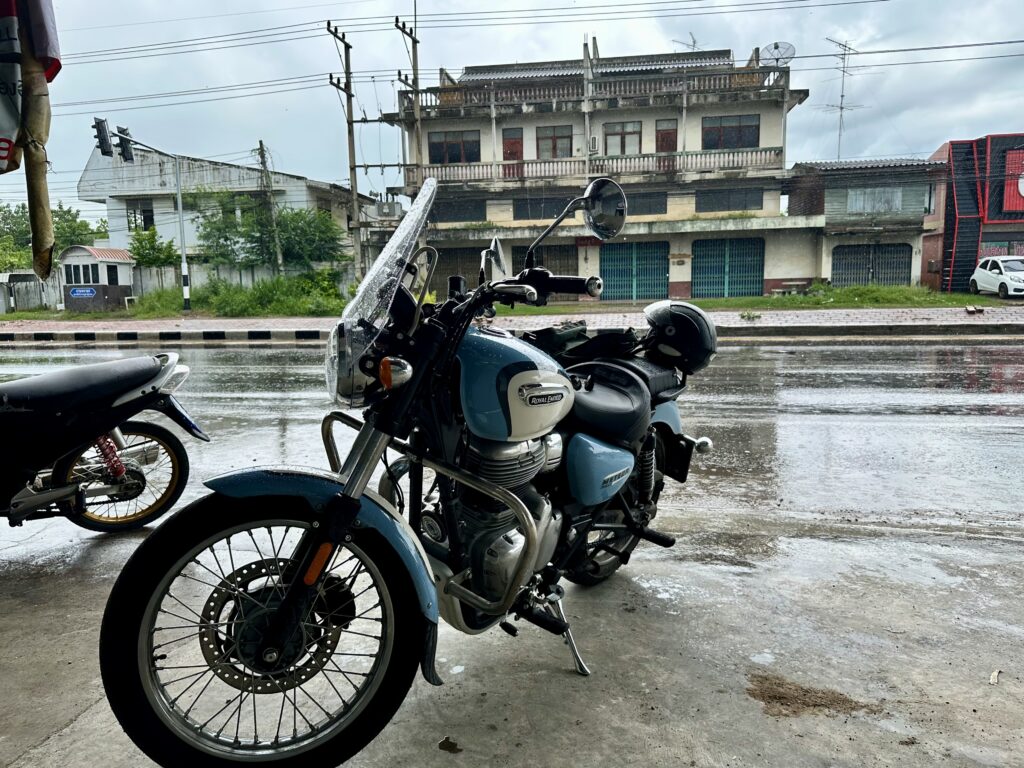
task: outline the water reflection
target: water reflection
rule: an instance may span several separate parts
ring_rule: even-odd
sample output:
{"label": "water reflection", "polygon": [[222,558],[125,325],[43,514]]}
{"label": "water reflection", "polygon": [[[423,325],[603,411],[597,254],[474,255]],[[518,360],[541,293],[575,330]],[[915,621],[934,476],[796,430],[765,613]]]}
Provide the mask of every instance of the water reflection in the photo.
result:
{"label": "water reflection", "polygon": [[[824,513],[844,516],[929,514],[960,521],[1018,518],[1021,436],[1024,432],[1024,350],[1014,346],[930,346],[725,348],[711,366],[693,379],[679,404],[687,432],[712,436],[716,449],[711,455],[696,458],[690,482],[682,493],[672,492],[666,501],[676,507]],[[319,422],[330,404],[323,384],[320,349],[226,347],[181,350],[182,361],[193,370],[179,398],[214,438],[212,444],[186,443],[195,469],[186,500],[202,492],[198,479],[253,464],[290,463],[327,467],[319,435]],[[84,363],[148,353],[154,350],[107,349],[103,350],[21,350],[0,352],[0,379]],[[346,446],[352,434],[339,428],[340,441]]]}

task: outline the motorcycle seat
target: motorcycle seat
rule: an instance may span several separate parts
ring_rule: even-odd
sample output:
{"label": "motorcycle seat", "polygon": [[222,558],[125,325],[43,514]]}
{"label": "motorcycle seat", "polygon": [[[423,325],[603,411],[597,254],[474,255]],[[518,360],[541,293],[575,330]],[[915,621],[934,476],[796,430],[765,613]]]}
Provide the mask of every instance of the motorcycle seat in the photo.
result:
{"label": "motorcycle seat", "polygon": [[66,370],[0,383],[0,410],[25,410],[39,412],[50,412],[64,411],[90,403],[112,400],[144,384],[156,376],[163,364],[155,357],[137,357],[121,360],[80,366]]}
{"label": "motorcycle seat", "polygon": [[584,388],[576,391],[571,419],[576,430],[614,445],[633,449],[645,438],[651,422],[651,397],[646,385],[634,372],[613,363],[595,361],[570,367],[566,370],[584,379],[592,378],[592,389]]}

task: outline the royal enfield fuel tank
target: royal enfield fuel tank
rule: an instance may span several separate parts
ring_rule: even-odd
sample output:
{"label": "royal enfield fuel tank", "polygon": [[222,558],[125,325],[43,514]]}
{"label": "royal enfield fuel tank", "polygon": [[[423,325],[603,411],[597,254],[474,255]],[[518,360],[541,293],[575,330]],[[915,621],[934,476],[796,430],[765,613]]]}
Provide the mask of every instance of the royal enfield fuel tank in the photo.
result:
{"label": "royal enfield fuel tank", "polygon": [[574,390],[564,370],[554,359],[532,346],[499,329],[487,328],[471,328],[461,343],[457,354],[461,370],[460,392],[462,407],[468,428],[474,435],[488,440],[514,442],[537,438],[550,432],[573,408]]}

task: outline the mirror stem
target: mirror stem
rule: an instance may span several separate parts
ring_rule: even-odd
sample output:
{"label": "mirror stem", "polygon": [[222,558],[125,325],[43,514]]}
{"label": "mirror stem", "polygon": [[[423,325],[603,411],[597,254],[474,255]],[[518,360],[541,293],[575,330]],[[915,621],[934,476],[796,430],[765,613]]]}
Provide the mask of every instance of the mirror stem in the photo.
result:
{"label": "mirror stem", "polygon": [[549,235],[567,216],[585,205],[585,197],[580,197],[571,201],[562,212],[535,240],[528,248],[525,259],[524,269],[531,269],[535,267],[535,251],[539,246]]}

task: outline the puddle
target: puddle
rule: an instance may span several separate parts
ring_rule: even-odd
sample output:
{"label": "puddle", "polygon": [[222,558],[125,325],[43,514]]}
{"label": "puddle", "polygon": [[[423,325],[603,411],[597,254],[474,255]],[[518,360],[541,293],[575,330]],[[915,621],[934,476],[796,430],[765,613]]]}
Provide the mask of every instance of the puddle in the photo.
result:
{"label": "puddle", "polygon": [[871,714],[877,714],[882,710],[880,705],[860,702],[835,690],[808,687],[786,679],[778,675],[762,672],[750,672],[748,678],[747,695],[763,703],[765,714],[777,717],[794,717],[806,714],[823,714],[830,717],[862,711]]}

